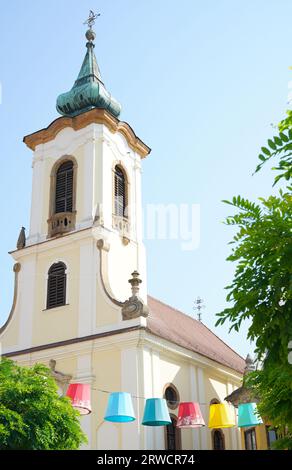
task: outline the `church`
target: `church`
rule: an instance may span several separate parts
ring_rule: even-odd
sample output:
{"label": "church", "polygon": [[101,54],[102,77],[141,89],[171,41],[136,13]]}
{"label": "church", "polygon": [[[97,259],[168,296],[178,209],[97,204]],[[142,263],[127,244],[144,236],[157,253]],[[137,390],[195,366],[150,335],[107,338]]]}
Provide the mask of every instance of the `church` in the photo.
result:
{"label": "church", "polygon": [[[58,96],[56,108],[60,116],[46,127],[24,136],[24,143],[32,152],[33,173],[30,224],[27,236],[22,228],[15,250],[11,252],[15,279],[13,303],[5,324],[0,328],[1,353],[25,366],[40,362],[50,366],[61,393],[65,393],[70,383],[89,384],[91,393],[91,413],[79,418],[88,439],[85,449],[139,449],[143,450],[242,449],[240,429],[208,429],[209,404],[224,403],[224,398],[240,387],[245,365],[244,360],[202,323],[149,295],[147,289],[146,254],[142,236],[141,168],[151,149],[135,132],[132,126],[120,120],[121,105],[110,93],[103,82],[94,51],[95,34],[90,23],[86,36],[86,53],[78,76],[71,90]],[[129,423],[115,423],[104,420],[109,392],[131,392],[136,419]],[[171,420],[168,426],[142,426],[145,398],[165,398]],[[192,429],[177,428],[178,403],[192,401],[199,403],[206,426]],[[236,410],[231,405],[231,411],[236,421]]]}

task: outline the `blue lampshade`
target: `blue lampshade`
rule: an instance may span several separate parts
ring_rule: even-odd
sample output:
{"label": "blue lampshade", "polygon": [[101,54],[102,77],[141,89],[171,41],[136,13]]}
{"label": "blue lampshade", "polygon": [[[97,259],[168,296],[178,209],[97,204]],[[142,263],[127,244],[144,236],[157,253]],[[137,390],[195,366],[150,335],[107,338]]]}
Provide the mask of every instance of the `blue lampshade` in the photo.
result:
{"label": "blue lampshade", "polygon": [[132,400],[130,393],[124,392],[115,392],[110,394],[107,408],[104,420],[112,422],[117,422],[121,423],[130,422],[136,419],[135,416],[133,407]]}
{"label": "blue lampshade", "polygon": [[159,398],[151,398],[146,400],[146,402],[142,424],[146,426],[162,426],[166,425],[171,424],[171,421],[167,407],[166,400]]}
{"label": "blue lampshade", "polygon": [[263,423],[263,422],[257,413],[256,403],[242,403],[244,404],[239,404],[238,409],[238,427],[246,427],[255,426]]}

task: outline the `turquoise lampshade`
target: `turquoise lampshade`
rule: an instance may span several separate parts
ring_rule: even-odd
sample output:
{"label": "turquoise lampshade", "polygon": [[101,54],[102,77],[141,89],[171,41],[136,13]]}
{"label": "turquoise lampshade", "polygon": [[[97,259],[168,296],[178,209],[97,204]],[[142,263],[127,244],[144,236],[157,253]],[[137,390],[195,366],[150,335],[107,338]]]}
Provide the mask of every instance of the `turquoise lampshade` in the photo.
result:
{"label": "turquoise lampshade", "polygon": [[106,413],[104,419],[106,421],[123,423],[128,422],[136,420],[133,407],[132,400],[130,393],[124,392],[115,392],[110,394],[107,408]]}
{"label": "turquoise lampshade", "polygon": [[142,424],[146,426],[162,426],[166,425],[171,424],[171,421],[167,407],[166,400],[159,398],[151,398],[146,400],[146,402]]}
{"label": "turquoise lampshade", "polygon": [[244,404],[239,404],[238,409],[238,427],[246,427],[255,426],[263,423],[263,422],[257,413],[256,403],[242,403]]}

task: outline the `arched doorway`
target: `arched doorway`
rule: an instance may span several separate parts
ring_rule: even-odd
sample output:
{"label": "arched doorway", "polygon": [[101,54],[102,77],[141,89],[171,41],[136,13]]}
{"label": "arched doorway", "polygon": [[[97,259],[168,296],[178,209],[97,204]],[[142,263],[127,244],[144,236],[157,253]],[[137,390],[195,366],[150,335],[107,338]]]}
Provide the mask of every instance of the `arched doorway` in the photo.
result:
{"label": "arched doorway", "polygon": [[[212,432],[211,436],[212,438],[212,449],[215,450],[225,450],[225,437],[223,432],[222,429],[213,429]],[[221,403],[219,399],[215,398],[210,401],[210,405],[215,404],[219,404]]]}
{"label": "arched doorway", "polygon": [[181,430],[176,426],[177,422],[177,418],[176,416],[171,414],[170,416],[171,420],[171,424],[167,425],[165,428],[165,449],[168,450],[181,450]]}
{"label": "arched doorway", "polygon": [[[165,450],[181,450],[182,445],[181,444],[181,432],[180,428],[177,428],[177,415],[170,413],[171,423],[165,427]],[[167,403],[168,408],[173,411],[177,409],[179,404],[180,399],[178,390],[171,382],[165,385],[163,392],[163,396]]]}
{"label": "arched doorway", "polygon": [[212,430],[212,446],[213,450],[225,450],[225,437],[223,431],[220,429],[214,429],[216,430]]}

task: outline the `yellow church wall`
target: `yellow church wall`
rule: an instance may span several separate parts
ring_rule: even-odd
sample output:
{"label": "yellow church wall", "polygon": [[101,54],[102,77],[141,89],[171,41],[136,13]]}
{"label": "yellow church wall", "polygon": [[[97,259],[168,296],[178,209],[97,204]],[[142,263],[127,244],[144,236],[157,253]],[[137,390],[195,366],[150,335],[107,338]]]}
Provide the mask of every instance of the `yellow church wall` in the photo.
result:
{"label": "yellow church wall", "polygon": [[19,317],[14,315],[13,316],[11,320],[5,329],[5,334],[0,335],[0,339],[1,349],[4,351],[8,351],[12,350],[17,349],[19,334]]}
{"label": "yellow church wall", "polygon": [[[121,391],[121,353],[119,349],[107,349],[100,351],[94,351],[92,355],[92,372],[95,378],[92,394],[92,412],[91,421],[92,443],[92,448],[97,449],[98,447],[98,433],[103,425],[104,421],[104,416],[106,411],[109,395],[96,389],[106,390],[112,392],[117,391]],[[118,438],[119,449],[121,446],[121,431],[122,433],[121,425],[111,423],[111,432],[114,432],[112,428],[115,428]]]}
{"label": "yellow church wall", "polygon": [[211,370],[206,370],[204,376],[205,374],[205,383],[206,399],[208,404],[212,401],[210,400],[216,399],[220,401],[220,402],[224,402],[224,399],[227,395],[227,386],[226,381],[219,378],[214,376]]}
{"label": "yellow church wall", "polygon": [[[92,414],[80,418],[80,423],[90,442],[88,448],[95,449],[125,449],[132,448],[165,449],[165,428],[152,429],[141,426],[145,401],[132,398],[137,419],[132,423],[123,424],[107,423],[104,419],[109,395],[100,390],[113,391],[129,391],[134,395],[150,397],[154,396],[161,397],[166,385],[172,383],[178,390],[181,401],[197,400],[207,402],[214,397],[214,393],[221,399],[225,386],[224,379],[208,375],[211,368],[203,368],[194,361],[186,360],[178,354],[168,354],[158,349],[148,349],[141,340],[141,332],[132,332],[109,337],[102,337],[95,340],[72,344],[31,353],[12,358],[25,365],[31,365],[37,361],[48,365],[51,358],[56,360],[56,370],[63,373],[72,375],[72,382],[91,383],[91,396]],[[212,449],[211,430],[206,427],[199,430],[186,429],[181,431],[182,450],[205,448]],[[237,430],[228,430],[224,430],[226,449],[238,448],[238,443],[236,435]],[[148,357],[150,369],[140,361],[145,355],[145,351],[149,351]],[[208,407],[202,406],[207,426],[208,412]],[[200,381],[198,371],[203,371],[203,385]],[[178,406],[175,410],[169,409],[170,413],[177,416]],[[195,386],[192,389],[192,380]],[[198,390],[203,386],[202,392]]]}
{"label": "yellow church wall", "polygon": [[121,315],[119,309],[113,309],[100,290],[98,288],[96,298],[96,327],[102,327],[110,324],[114,324],[121,321]]}
{"label": "yellow church wall", "polygon": [[[109,278],[111,282],[111,289],[118,300],[125,301],[131,294],[130,284],[128,283],[128,279],[130,279],[132,272],[137,269],[137,247],[135,243],[129,243],[126,247],[122,242],[122,238],[112,239],[110,250],[108,254]],[[114,261],[118,259],[118,263]],[[128,262],[132,259],[132,263]]]}
{"label": "yellow church wall", "polygon": [[[160,353],[159,361],[160,372],[159,370],[160,393],[161,397],[167,384],[173,384],[178,390],[180,401],[191,401],[190,380],[189,363],[183,360],[179,361],[178,358],[174,359]],[[182,449],[194,449],[194,440],[192,430],[181,430],[181,439]],[[169,409],[169,412],[173,415],[178,416],[178,406],[174,409]]]}
{"label": "yellow church wall", "polygon": [[[32,345],[47,344],[77,337],[78,314],[79,290],[79,252],[73,244],[63,245],[62,250],[58,248],[49,249],[41,254],[37,255],[36,272],[35,305],[33,325]],[[47,274],[49,269],[52,264],[59,261],[63,261],[67,267],[67,282],[66,305],[51,309],[46,309],[47,281]]]}
{"label": "yellow church wall", "polygon": [[14,351],[18,349],[24,349],[27,345],[31,346],[30,339],[30,333],[29,328],[30,322],[30,318],[33,314],[35,304],[35,300],[33,296],[35,284],[35,265],[36,257],[33,255],[28,255],[24,254],[21,261],[17,259],[16,260],[20,269],[18,273],[17,288],[17,294],[16,301],[11,312],[11,316],[7,318],[7,323],[3,325],[3,329],[0,335],[0,341],[3,354],[4,353]]}

